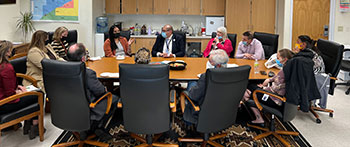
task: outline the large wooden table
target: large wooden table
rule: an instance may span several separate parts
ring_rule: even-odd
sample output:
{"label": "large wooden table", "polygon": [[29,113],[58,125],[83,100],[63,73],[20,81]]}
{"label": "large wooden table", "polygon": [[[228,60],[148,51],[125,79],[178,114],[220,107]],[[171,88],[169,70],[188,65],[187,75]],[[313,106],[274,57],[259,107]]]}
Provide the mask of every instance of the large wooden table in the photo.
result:
{"label": "large wooden table", "polygon": [[[205,73],[206,69],[206,64],[209,58],[187,58],[185,57],[171,58],[153,57],[151,62],[160,62],[165,60],[170,61],[181,60],[186,61],[187,65],[185,70],[178,71],[174,70],[170,70],[170,74],[169,79],[175,81],[183,81],[198,80],[197,75],[201,73]],[[102,60],[92,61],[88,61],[87,64],[88,67],[96,72],[98,78],[109,79],[117,79],[119,78],[102,77],[100,74],[104,72],[119,73],[119,63],[125,63],[134,64],[134,57],[127,57],[123,60],[118,60],[112,57],[103,57]],[[253,66],[254,64],[254,60],[240,59],[230,59],[228,63],[231,64],[244,65],[248,65],[252,67],[249,78],[251,80],[257,80],[266,79],[269,77],[266,75],[262,75],[259,73],[254,75],[254,70]],[[265,69],[264,63],[267,61],[262,59],[259,63],[259,70],[267,71],[265,73],[274,72],[276,75],[279,70],[275,68],[269,69]]]}

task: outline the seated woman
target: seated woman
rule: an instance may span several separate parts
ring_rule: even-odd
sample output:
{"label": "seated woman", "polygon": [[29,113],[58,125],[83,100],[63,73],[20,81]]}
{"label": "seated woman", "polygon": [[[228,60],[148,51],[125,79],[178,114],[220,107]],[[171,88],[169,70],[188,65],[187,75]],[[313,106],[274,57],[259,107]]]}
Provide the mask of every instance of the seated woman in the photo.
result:
{"label": "seated woman", "polygon": [[134,39],[130,39],[128,42],[126,38],[121,36],[120,33],[120,27],[119,29],[116,25],[112,25],[110,28],[109,33],[109,38],[105,40],[104,47],[105,56],[108,57],[115,57],[119,55],[126,56],[130,56],[131,54],[130,44],[131,45],[133,43]]}
{"label": "seated woman", "polygon": [[140,48],[136,53],[134,58],[135,62],[135,64],[149,64],[149,63],[151,60],[151,53],[148,49],[144,48]]}
{"label": "seated woman", "polygon": [[225,27],[219,27],[217,30],[217,35],[216,37],[211,39],[208,44],[205,50],[204,51],[203,56],[208,58],[210,51],[218,49],[220,49],[224,50],[227,54],[229,56],[233,49],[231,41],[227,38],[227,31]]}
{"label": "seated woman", "polygon": [[53,37],[53,41],[51,42],[51,46],[58,56],[64,59],[68,58],[67,57],[68,42],[66,40],[68,34],[68,30],[67,28],[62,26],[63,27],[58,27],[55,31]]}
{"label": "seated woman", "polygon": [[[27,68],[26,75],[28,75],[32,77],[37,80],[39,88],[44,92],[45,92],[42,74],[42,68],[41,61],[44,59],[60,60],[65,61],[64,59],[59,57],[48,43],[47,41],[48,39],[48,33],[44,31],[40,30],[38,30],[33,34],[32,39],[29,46],[29,50],[27,56],[27,64],[26,62]],[[29,81],[23,80],[23,85],[28,87],[31,83]]]}
{"label": "seated woman", "polygon": [[[20,85],[17,85],[16,76],[13,66],[9,63],[8,58],[11,54],[13,46],[11,42],[7,41],[0,41],[0,100],[2,100],[10,96],[21,93],[26,92],[26,88]],[[38,102],[38,100],[37,96],[30,95],[23,98],[14,100],[5,104],[0,106],[0,115],[13,112]],[[38,134],[38,122],[37,120],[33,120],[33,122],[34,126],[32,127],[26,123],[25,124],[23,130],[24,130],[24,134],[28,134],[29,130],[29,128],[31,132],[29,136],[30,139],[34,139],[36,135],[37,132]],[[34,129],[37,128],[36,130]]]}
{"label": "seated woman", "polygon": [[[275,93],[279,95],[285,95],[285,87],[284,74],[283,70],[280,70],[274,77],[267,79],[261,84],[255,85],[256,84],[249,85],[244,96],[244,100],[246,101],[251,98],[252,98],[252,92],[257,89],[262,89]],[[266,101],[262,100],[264,94],[258,93],[257,96],[260,103],[276,108],[277,108],[281,107],[282,103],[282,101],[276,98],[270,96]],[[278,51],[277,56],[277,63],[279,63],[284,65],[287,61],[288,60],[292,58],[294,54],[291,50],[287,49],[282,49]],[[252,123],[257,124],[263,124],[264,122],[258,109],[254,107],[250,107],[254,113],[256,117],[256,120],[253,120]],[[271,86],[267,85],[272,82]]]}
{"label": "seated woman", "polygon": [[301,35],[297,37],[299,38],[298,39],[294,49],[293,48],[293,52],[297,54],[307,52],[312,52],[314,55],[313,59],[314,65],[314,72],[315,74],[320,73],[324,73],[325,71],[325,66],[322,57],[318,54],[320,53],[316,46],[315,45],[316,41],[312,40],[309,36],[305,35]]}

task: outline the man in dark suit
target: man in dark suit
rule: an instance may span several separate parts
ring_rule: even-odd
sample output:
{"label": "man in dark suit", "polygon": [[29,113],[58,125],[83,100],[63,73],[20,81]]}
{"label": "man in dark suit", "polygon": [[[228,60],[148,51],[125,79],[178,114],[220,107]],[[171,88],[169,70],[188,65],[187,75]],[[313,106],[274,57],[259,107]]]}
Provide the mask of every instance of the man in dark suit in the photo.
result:
{"label": "man in dark suit", "polygon": [[[198,81],[199,82],[189,82],[187,88],[188,95],[191,100],[198,106],[201,106],[204,100],[206,83],[205,73],[201,75]],[[206,67],[208,68],[225,68],[227,67],[227,63],[229,60],[229,58],[227,54],[224,50],[218,49],[219,50],[214,50],[210,52],[210,54],[208,64],[211,65]],[[193,124],[196,124],[198,119],[198,112],[194,110],[192,106],[188,101],[185,107],[184,115],[183,115],[185,122]]]}
{"label": "man in dark suit", "polygon": [[185,44],[182,36],[177,34],[173,34],[173,29],[171,25],[168,24],[163,27],[162,26],[162,31],[160,35],[158,35],[155,43],[152,49],[152,56],[155,57],[183,57],[185,54]]}
{"label": "man in dark suit", "polygon": [[[92,121],[92,125],[91,130],[94,131],[97,136],[104,140],[108,140],[112,138],[102,127],[104,126],[102,126],[108,119],[112,114],[112,112],[111,112],[107,115],[105,115],[106,110],[107,106],[107,99],[104,99],[98,103],[95,108],[90,109],[90,118]],[[104,85],[98,80],[96,76],[96,72],[92,70],[87,68],[86,71],[86,77],[85,75],[86,81],[87,90],[86,92],[88,99],[90,103],[93,102],[97,101],[100,97],[107,93],[107,91]],[[77,43],[70,46],[67,53],[67,57],[69,61],[85,62],[87,59],[86,49],[84,45],[80,43]],[[116,103],[117,101],[116,96],[113,95],[112,104],[112,106],[111,111],[115,105],[116,107]]]}

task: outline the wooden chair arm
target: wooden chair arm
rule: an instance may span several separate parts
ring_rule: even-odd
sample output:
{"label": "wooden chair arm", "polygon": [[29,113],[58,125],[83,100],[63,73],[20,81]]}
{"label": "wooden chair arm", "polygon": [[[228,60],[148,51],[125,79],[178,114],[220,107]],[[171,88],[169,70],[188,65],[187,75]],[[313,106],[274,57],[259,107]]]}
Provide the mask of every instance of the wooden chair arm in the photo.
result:
{"label": "wooden chair arm", "polygon": [[257,91],[256,89],[253,93],[253,99],[258,109],[261,111],[263,108],[258,100],[257,95],[257,93],[268,94],[266,95],[272,96],[279,99],[284,102],[286,102],[286,98],[284,97],[279,96],[275,94],[262,90],[257,89]]}
{"label": "wooden chair arm", "polygon": [[107,106],[105,114],[108,114],[110,110],[112,102],[112,93],[109,92],[107,93],[97,100],[96,102],[90,103],[90,108],[95,108],[95,107],[99,102],[105,98],[107,98]]}
{"label": "wooden chair arm", "polygon": [[39,104],[43,105],[43,93],[35,91],[27,91],[29,92],[25,92],[18,94],[13,95],[9,97],[5,98],[1,100],[0,101],[0,106],[1,106],[8,103],[9,102],[10,102],[17,99],[22,98],[25,96],[33,95],[37,95],[38,96],[38,100]]}
{"label": "wooden chair arm", "polygon": [[331,80],[335,80],[336,82],[337,78],[335,77],[330,77]]}
{"label": "wooden chair arm", "polygon": [[192,101],[188,96],[188,93],[185,91],[181,93],[180,98],[181,104],[181,108],[182,112],[184,112],[185,106],[185,99],[183,98],[186,98],[191,104],[195,111],[200,111],[200,110],[199,106],[195,106],[195,105]]}
{"label": "wooden chair arm", "polygon": [[120,98],[118,99],[117,108],[122,108],[122,99]]}
{"label": "wooden chair arm", "polygon": [[19,77],[27,80],[33,84],[33,86],[38,87],[37,82],[37,80],[30,76],[20,73],[16,73],[16,77]]}
{"label": "wooden chair arm", "polygon": [[176,90],[175,89],[171,89],[170,92],[170,97],[169,95],[170,99],[170,107],[172,112],[176,112]]}

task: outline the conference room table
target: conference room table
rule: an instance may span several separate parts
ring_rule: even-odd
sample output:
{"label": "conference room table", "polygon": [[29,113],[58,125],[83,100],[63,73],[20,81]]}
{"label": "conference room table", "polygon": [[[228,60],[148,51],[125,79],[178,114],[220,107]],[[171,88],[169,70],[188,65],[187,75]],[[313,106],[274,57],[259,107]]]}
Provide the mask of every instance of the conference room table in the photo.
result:
{"label": "conference room table", "polygon": [[[156,57],[152,57],[151,63],[159,63],[163,61],[173,61],[180,60],[184,61],[187,65],[184,70],[170,70],[169,75],[169,80],[174,81],[189,81],[198,80],[198,74],[205,73],[206,71],[206,65],[209,58],[196,58],[184,57],[170,58]],[[119,73],[119,64],[123,63],[130,64],[134,64],[134,57],[127,57],[123,60],[118,60],[114,57],[102,57],[101,60],[90,61],[86,62],[87,67],[95,71],[99,79],[109,80],[115,80],[119,79],[119,76],[101,76],[101,74],[106,72],[111,73]],[[252,66],[249,77],[249,80],[261,80],[269,78],[268,73],[271,71],[277,74],[279,69],[275,68],[267,69],[263,64],[268,60],[259,60],[259,68],[258,66],[259,71],[265,71],[268,75],[263,75],[259,72],[260,73],[254,73],[254,60],[242,59],[238,59],[230,58],[228,64],[237,64],[238,66],[247,65]]]}

